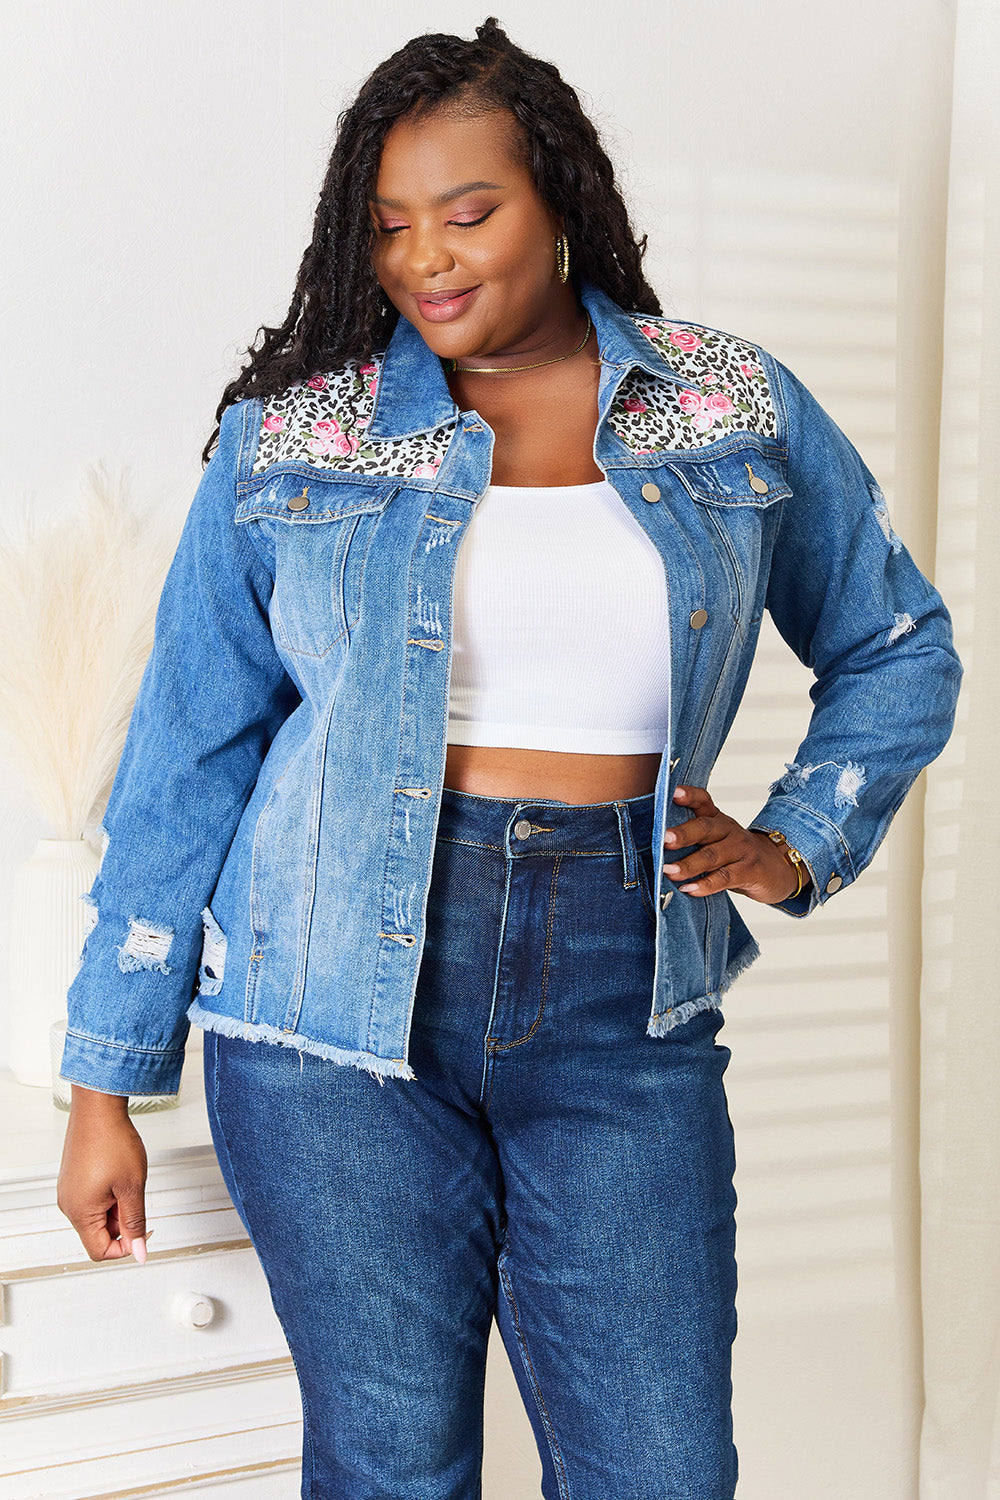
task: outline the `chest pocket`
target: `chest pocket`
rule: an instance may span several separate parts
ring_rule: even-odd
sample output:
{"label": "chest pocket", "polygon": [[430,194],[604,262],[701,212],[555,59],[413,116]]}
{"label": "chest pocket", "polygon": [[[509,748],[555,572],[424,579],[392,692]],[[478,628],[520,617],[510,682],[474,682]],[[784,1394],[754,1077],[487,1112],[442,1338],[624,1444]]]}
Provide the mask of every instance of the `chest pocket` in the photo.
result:
{"label": "chest pocket", "polygon": [[361,485],[317,478],[316,471],[297,470],[264,475],[264,483],[243,501],[237,510],[236,521],[260,524],[267,530],[274,559],[274,586],[270,606],[270,622],[275,641],[289,652],[308,657],[322,657],[348,634],[356,618],[364,559],[376,526],[398,484]]}
{"label": "chest pocket", "polygon": [[764,457],[756,447],[745,447],[709,459],[675,460],[667,465],[697,505],[729,563],[736,584],[735,613],[742,622],[756,622],[762,613],[766,584],[766,566],[781,510],[779,502],[790,497],[791,490],[775,462]]}

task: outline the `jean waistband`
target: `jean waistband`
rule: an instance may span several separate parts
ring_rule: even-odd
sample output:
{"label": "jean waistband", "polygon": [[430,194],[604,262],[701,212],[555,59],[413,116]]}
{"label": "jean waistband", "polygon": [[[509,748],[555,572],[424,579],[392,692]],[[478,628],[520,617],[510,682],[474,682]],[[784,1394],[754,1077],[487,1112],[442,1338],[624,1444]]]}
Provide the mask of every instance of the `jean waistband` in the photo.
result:
{"label": "jean waistband", "polygon": [[632,885],[637,880],[636,849],[650,846],[653,832],[654,792],[628,799],[588,804],[572,804],[544,798],[497,798],[457,791],[447,787],[443,789],[437,836],[441,839],[495,846],[511,859],[537,856],[621,854],[625,885]]}

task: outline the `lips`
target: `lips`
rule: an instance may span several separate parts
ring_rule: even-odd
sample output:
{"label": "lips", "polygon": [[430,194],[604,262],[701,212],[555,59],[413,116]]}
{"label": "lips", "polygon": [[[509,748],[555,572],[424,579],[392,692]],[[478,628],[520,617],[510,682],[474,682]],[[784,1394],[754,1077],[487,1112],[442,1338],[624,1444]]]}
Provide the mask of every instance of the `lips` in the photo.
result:
{"label": "lips", "polygon": [[436,303],[452,299],[462,295],[473,288],[448,288],[426,293],[420,292],[414,294],[419,300],[435,302]]}
{"label": "lips", "polygon": [[470,288],[441,288],[425,293],[418,292],[413,294],[418,309],[424,319],[431,322],[445,322],[461,316],[474,299],[480,288],[478,285]]}

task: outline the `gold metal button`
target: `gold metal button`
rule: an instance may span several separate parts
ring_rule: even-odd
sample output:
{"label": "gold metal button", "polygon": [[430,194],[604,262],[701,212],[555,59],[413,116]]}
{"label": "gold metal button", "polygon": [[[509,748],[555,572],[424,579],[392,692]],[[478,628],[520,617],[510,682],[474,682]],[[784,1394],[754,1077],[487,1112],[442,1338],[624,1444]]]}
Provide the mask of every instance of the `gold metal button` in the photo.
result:
{"label": "gold metal button", "polygon": [[828,882],[825,889],[827,894],[835,894],[841,887],[843,883],[841,876],[834,874]]}
{"label": "gold metal button", "polygon": [[690,625],[694,630],[699,630],[707,623],[708,615],[705,609],[702,608],[695,611],[690,615],[689,620]]}
{"label": "gold metal button", "polygon": [[647,482],[642,486],[641,491],[642,498],[649,503],[654,503],[660,499],[661,492],[659,488],[655,483]]}
{"label": "gold metal button", "polygon": [[768,493],[769,487],[766,481],[755,475],[749,463],[745,463],[748,472],[750,487],[756,493],[762,495]]}
{"label": "gold metal button", "polygon": [[293,511],[300,511],[306,508],[309,504],[308,495],[308,487],[304,487],[303,492],[299,495],[291,497],[286,502],[287,508]]}

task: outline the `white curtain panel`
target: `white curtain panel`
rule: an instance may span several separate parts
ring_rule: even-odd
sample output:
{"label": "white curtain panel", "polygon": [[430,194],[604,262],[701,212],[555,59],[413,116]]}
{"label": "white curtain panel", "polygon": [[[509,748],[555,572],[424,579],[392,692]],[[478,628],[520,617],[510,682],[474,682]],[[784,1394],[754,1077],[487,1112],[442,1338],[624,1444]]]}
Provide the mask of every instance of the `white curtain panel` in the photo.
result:
{"label": "white curtain panel", "polygon": [[995,0],[958,0],[948,218],[941,454],[936,579],[955,617],[958,648],[967,669],[954,740],[928,774],[923,933],[921,1112],[922,1282],[925,1400],[920,1456],[920,1500],[1000,1500],[1000,993],[997,898],[1000,878],[1000,363],[1000,7]]}

